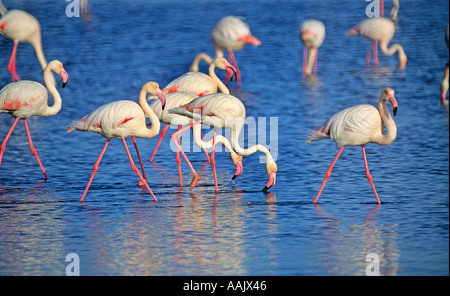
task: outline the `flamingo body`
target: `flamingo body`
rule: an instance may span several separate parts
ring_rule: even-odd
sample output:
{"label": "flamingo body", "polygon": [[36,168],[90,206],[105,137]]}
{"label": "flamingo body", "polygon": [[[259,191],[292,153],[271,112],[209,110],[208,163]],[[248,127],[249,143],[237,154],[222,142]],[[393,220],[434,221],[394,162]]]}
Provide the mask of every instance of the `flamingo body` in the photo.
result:
{"label": "flamingo body", "polygon": [[[322,44],[326,35],[325,30],[324,24],[320,21],[311,19],[313,20],[305,20],[301,25],[299,29],[299,36],[304,46],[303,71],[303,75],[311,75],[313,68],[314,63],[314,71],[317,75],[317,61],[318,49]],[[309,48],[309,57],[307,58],[308,53],[307,52]]]}
{"label": "flamingo body", "polygon": [[[255,47],[260,45],[261,41],[252,35],[248,25],[244,22],[244,18],[235,16],[228,16],[221,19],[214,27],[211,32],[211,39],[216,53],[216,57],[223,57],[226,49],[228,52],[228,60],[236,69],[236,73],[239,87],[242,83],[239,68],[232,52],[242,49],[247,44],[253,44]],[[228,84],[228,73],[225,78],[225,83]]]}
{"label": "flamingo body", "polygon": [[[444,68],[444,76],[442,81],[440,85],[441,97],[441,103],[443,104],[447,104],[446,99],[446,94],[449,88],[449,62],[448,60]],[[448,24],[445,33],[445,41],[448,48],[449,46],[449,26]]]}
{"label": "flamingo body", "polygon": [[[307,139],[306,143],[323,139],[330,139],[334,141],[339,150],[333,162],[327,171],[321,187],[314,201],[316,203],[323,189],[326,182],[331,175],[331,171],[345,146],[361,146],[364,160],[367,178],[373,190],[378,203],[380,202],[369,172],[364,145],[368,143],[375,143],[381,145],[389,145],[395,140],[397,133],[397,129],[395,123],[386,107],[386,102],[389,101],[393,108],[393,113],[395,117],[398,106],[397,102],[394,96],[394,91],[390,88],[385,88],[381,93],[379,101],[378,109],[371,105],[362,104],[345,109],[335,114],[314,131],[310,135]],[[384,133],[384,125],[387,129]]]}
{"label": "flamingo body", "polygon": [[406,66],[407,58],[402,46],[399,44],[394,44],[388,48],[388,45],[395,33],[395,28],[394,24],[390,19],[381,17],[374,17],[372,18],[368,18],[359,23],[358,25],[351,29],[347,31],[347,35],[356,35],[364,37],[372,41],[371,47],[366,57],[366,65],[369,66],[371,52],[373,49],[374,53],[374,57],[375,65],[378,66],[378,56],[377,52],[378,42],[380,43],[380,48],[382,52],[386,55],[392,55],[398,51],[399,66],[402,68]]}

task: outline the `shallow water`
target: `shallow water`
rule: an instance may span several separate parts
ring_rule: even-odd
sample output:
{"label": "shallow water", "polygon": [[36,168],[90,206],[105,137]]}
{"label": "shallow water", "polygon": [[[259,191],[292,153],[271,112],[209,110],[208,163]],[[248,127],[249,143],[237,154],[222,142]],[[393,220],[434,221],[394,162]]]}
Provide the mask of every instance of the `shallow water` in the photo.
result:
{"label": "shallow water", "polygon": [[[66,255],[73,252],[80,256],[80,275],[365,275],[367,254],[376,253],[380,258],[380,275],[449,275],[449,232],[449,112],[439,101],[439,87],[448,53],[444,40],[444,30],[448,22],[448,1],[409,1],[401,4],[394,42],[402,44],[409,59],[405,70],[397,69],[397,55],[390,57],[379,54],[380,66],[366,68],[364,59],[371,42],[362,38],[345,36],[345,32],[365,17],[365,1],[273,1],[118,1],[92,0],[92,16],[85,18],[68,18],[65,13],[67,2],[50,0],[30,1],[4,1],[5,7],[26,10],[41,22],[44,51],[48,60],[60,59],[70,76],[66,89],[58,88],[63,98],[63,109],[55,116],[30,118],[29,123],[34,144],[49,176],[46,182],[29,148],[23,123],[19,122],[7,145],[0,172],[0,275],[65,275]],[[187,71],[195,53],[202,51],[213,54],[209,33],[216,22],[225,15],[241,15],[246,17],[252,31],[263,43],[258,49],[248,46],[236,53],[243,80],[241,89],[231,83],[231,92],[244,102],[249,117],[268,131],[277,131],[260,140],[272,145],[278,166],[277,183],[267,195],[260,191],[268,180],[259,153],[244,158],[244,173],[233,182],[234,167],[226,153],[217,153],[219,192],[215,194],[211,169],[202,152],[188,154],[201,179],[193,191],[188,188],[191,173],[183,160],[184,188],[179,187],[177,167],[168,136],[164,139],[153,164],[148,161],[158,138],[137,140],[151,186],[159,202],[154,202],[149,194],[136,186],[138,179],[131,169],[121,141],[112,139],[83,204],[79,200],[105,139],[95,133],[67,132],[67,125],[103,104],[121,99],[137,100],[140,87],[151,79],[163,85]],[[377,206],[366,176],[360,147],[346,147],[338,161],[317,205],[312,203],[328,167],[338,151],[330,140],[304,144],[308,134],[335,112],[359,103],[377,104],[380,91],[387,85],[395,90],[399,108],[395,119],[398,129],[397,139],[390,146],[366,145],[368,164],[382,204]],[[302,47],[297,34],[301,20],[317,17],[325,23],[327,35],[319,53],[317,79],[302,78]],[[42,81],[39,65],[29,44],[21,43],[18,48],[17,69],[21,78]],[[4,86],[12,80],[7,68],[12,46],[12,41],[0,38],[0,78]],[[0,139],[4,138],[14,120],[8,114],[0,115]],[[135,158],[135,152],[128,138],[131,153]],[[275,134],[278,142],[269,139]],[[391,3],[386,1],[386,13]]]}

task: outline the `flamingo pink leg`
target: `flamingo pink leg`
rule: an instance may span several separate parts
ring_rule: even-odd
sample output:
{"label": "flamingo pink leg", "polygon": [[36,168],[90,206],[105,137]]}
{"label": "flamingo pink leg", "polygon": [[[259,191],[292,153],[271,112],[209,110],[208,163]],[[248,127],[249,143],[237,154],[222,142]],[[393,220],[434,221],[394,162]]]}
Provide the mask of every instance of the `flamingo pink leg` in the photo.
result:
{"label": "flamingo pink leg", "polygon": [[44,180],[47,180],[48,178],[44,168],[39,158],[36,150],[32,142],[31,136],[29,130],[28,124],[26,119],[24,119],[24,121],[28,137],[30,148],[31,151],[34,155],[44,175]]}
{"label": "flamingo pink leg", "polygon": [[379,4],[380,12],[380,17],[384,17],[384,0],[380,0]]}
{"label": "flamingo pink leg", "polygon": [[139,171],[135,165],[132,158],[126,143],[125,138],[122,138],[122,143],[123,141],[124,146],[130,162],[132,170],[134,171],[141,181],[145,186],[150,193],[154,200],[154,201],[158,201],[157,200],[155,196],[151,190],[147,183],[139,172]]}
{"label": "flamingo pink leg", "polygon": [[[210,158],[206,149],[203,149],[207,159],[207,162],[210,162]],[[204,140],[203,135],[199,135],[201,136],[201,140],[203,141]]]}
{"label": "flamingo pink leg", "polygon": [[[180,153],[177,148],[176,156],[176,160],[178,168],[179,175],[180,187],[183,187],[182,179],[181,162]],[[179,136],[177,141],[179,145],[181,142],[181,136]],[[181,126],[178,126],[178,131],[182,130],[181,129]]]}
{"label": "flamingo pink leg", "polygon": [[[236,75],[238,87],[239,87],[242,85],[240,71],[239,69],[232,50],[228,50],[228,60],[236,69]],[[229,77],[228,78],[228,74],[226,71],[225,78],[225,84],[228,85],[228,81]]]}
{"label": "flamingo pink leg", "polygon": [[154,156],[155,158],[156,152],[157,152],[161,142],[165,135],[167,130],[170,126],[171,125],[167,124],[166,125],[162,131],[161,130],[160,136],[158,140],[157,144],[149,161],[152,162],[153,162]]}
{"label": "flamingo pink leg", "polygon": [[368,167],[368,165],[366,157],[365,149],[364,145],[361,145],[362,149],[364,160],[366,175],[367,178],[372,188],[376,198],[377,199],[377,203],[379,204],[381,203],[379,199],[378,195],[375,189],[373,182],[372,177],[370,174]]}
{"label": "flamingo pink leg", "polygon": [[308,48],[305,46],[303,50],[303,74],[305,78],[307,76],[306,72],[307,74],[307,60]]}
{"label": "flamingo pink leg", "polygon": [[313,71],[315,75],[316,77],[317,75],[317,63],[318,53],[318,49],[317,47],[314,61]]}
{"label": "flamingo pink leg", "polygon": [[375,42],[374,40],[371,44],[371,46],[366,56],[366,66],[368,67],[370,64],[370,60],[371,54],[374,48],[377,44],[376,40]]}
{"label": "flamingo pink leg", "polygon": [[15,121],[13,123],[1,146],[0,155],[0,166],[1,164],[3,155],[5,150],[6,144],[16,125],[20,118],[18,117],[16,117]]}
{"label": "flamingo pink leg", "polygon": [[8,69],[9,71],[12,75],[12,80],[13,82],[21,80],[16,71],[16,58],[18,42],[14,42],[14,45],[10,60],[8,65]]}
{"label": "flamingo pink leg", "polygon": [[321,193],[325,185],[326,181],[327,181],[331,174],[331,172],[342,151],[344,148],[344,146],[340,148],[334,160],[328,169],[326,173],[325,177],[318,193],[313,203],[316,204],[317,200],[318,200]]}
{"label": "flamingo pink leg", "polygon": [[[143,174],[142,173],[143,178],[147,183],[148,179],[146,175],[142,160],[138,149],[136,141],[134,136],[131,136],[131,138],[138,156],[140,164]],[[144,186],[145,184],[141,182],[139,182],[138,186]]]}
{"label": "flamingo pink leg", "polygon": [[109,143],[111,139],[108,139],[105,144],[98,158],[93,167],[93,170],[91,174],[90,178],[82,196],[80,200],[80,202],[82,202],[88,190],[96,172],[97,172],[99,165],[100,162]]}
{"label": "flamingo pink leg", "polygon": [[375,40],[373,49],[374,53],[374,63],[375,67],[378,67],[379,63],[378,56],[378,42],[376,41]]}
{"label": "flamingo pink leg", "polygon": [[212,167],[213,175],[215,186],[215,191],[218,192],[218,188],[216,172],[215,151],[215,144],[216,134],[216,130],[214,127],[213,136],[213,141],[212,145],[211,158],[210,162]]}
{"label": "flamingo pink leg", "polygon": [[193,174],[193,178],[191,182],[190,189],[192,190],[195,186],[198,180],[198,175],[188,159],[178,142],[177,137],[179,136],[181,139],[181,133],[190,128],[195,124],[200,123],[198,122],[193,124],[192,124],[172,134],[171,137],[172,141],[174,142],[177,147],[177,152],[180,151],[187,163]]}

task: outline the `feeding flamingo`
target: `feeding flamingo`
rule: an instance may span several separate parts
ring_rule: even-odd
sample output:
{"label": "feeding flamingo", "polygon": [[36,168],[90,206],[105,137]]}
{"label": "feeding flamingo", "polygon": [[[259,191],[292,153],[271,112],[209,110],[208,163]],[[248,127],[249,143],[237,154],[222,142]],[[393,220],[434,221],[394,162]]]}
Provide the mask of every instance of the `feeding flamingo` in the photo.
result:
{"label": "feeding flamingo", "polygon": [[[239,88],[242,85],[240,72],[233,52],[242,49],[247,44],[251,44],[256,47],[260,45],[261,41],[252,35],[248,25],[244,22],[242,17],[228,16],[221,19],[214,27],[211,32],[211,37],[213,45],[215,49],[216,57],[223,57],[226,49],[228,52],[228,60],[236,69],[236,76]],[[230,76],[228,72],[225,77],[225,83],[228,84],[228,80]]]}
{"label": "feeding flamingo", "polygon": [[[0,34],[13,41],[14,45],[8,66],[8,70],[12,75],[12,81],[20,81],[20,78],[16,71],[16,58],[18,43],[21,42],[27,42],[31,44],[35,51],[39,63],[43,70],[47,67],[47,62],[42,47],[40,26],[38,20],[34,17],[26,12],[21,10],[13,10],[7,11],[2,5],[1,11],[5,12],[0,21]],[[52,73],[50,77],[52,83],[55,84],[55,80]]]}
{"label": "feeding flamingo", "polygon": [[[172,139],[184,156],[183,152],[176,140],[177,136],[189,127],[194,127],[194,133],[198,136],[194,136],[194,140],[198,141],[198,146],[203,147],[199,140],[198,134],[200,133],[200,128],[199,124],[213,127],[214,129],[221,128],[230,128],[231,132],[231,145],[233,150],[240,156],[247,156],[259,151],[265,154],[266,158],[266,172],[269,178],[268,182],[263,189],[264,193],[275,184],[276,178],[277,166],[270,152],[265,146],[258,144],[245,149],[241,147],[238,140],[245,121],[246,113],[245,107],[239,99],[229,94],[217,93],[203,96],[195,99],[189,103],[168,111],[170,112],[186,116],[194,120],[190,126],[176,132],[172,135]],[[195,177],[195,173],[186,156],[185,159],[189,165]],[[211,164],[214,165],[213,154],[211,157]],[[212,144],[214,142],[215,131]]]}
{"label": "feeding flamingo", "polygon": [[199,65],[200,61],[204,61],[209,65],[213,62],[213,58],[211,58],[208,54],[204,53],[201,53],[197,54],[194,60],[189,69],[189,72],[198,72],[199,70]]}
{"label": "feeding flamingo", "polygon": [[[46,87],[37,82],[25,80],[8,84],[4,88],[0,90],[0,113],[8,113],[16,118],[1,146],[0,157],[0,166],[5,149],[6,144],[19,119],[23,118],[31,150],[40,166],[46,181],[47,175],[32,142],[27,120],[31,116],[49,116],[57,114],[61,110],[62,101],[61,97],[51,80],[51,71],[60,75],[63,81],[62,87],[65,87],[69,76],[63,67],[63,64],[57,60],[52,60],[46,67],[43,75]],[[53,97],[54,102],[52,106],[48,106],[48,91]]]}
{"label": "feeding flamingo", "polygon": [[236,69],[223,58],[217,58],[210,64],[209,69],[209,75],[199,72],[188,72],[170,82],[169,84],[164,87],[163,91],[165,94],[174,92],[181,91],[192,93],[200,96],[211,93],[216,93],[218,88],[222,93],[229,93],[228,89],[215,73],[215,68],[220,68],[218,69],[224,70],[228,73],[233,76]]}
{"label": "feeding flamingo", "polygon": [[[449,62],[448,60],[445,66],[444,75],[444,76],[440,86],[441,96],[441,102],[442,104],[446,104],[446,94],[449,87],[449,81],[448,83],[449,77]],[[448,24],[445,34],[445,40],[446,42],[448,48],[449,46],[449,26]]]}
{"label": "feeding flamingo", "polygon": [[[97,170],[102,157],[112,137],[113,138],[121,138],[130,162],[132,169],[141,180],[140,184],[144,185],[155,201],[157,200],[147,183],[144,169],[134,137],[151,138],[155,136],[159,133],[160,123],[157,117],[148,104],[146,98],[147,93],[158,96],[164,109],[165,97],[158,84],[154,82],[148,82],[142,87],[139,97],[139,104],[133,101],[127,100],[120,100],[104,105],[81,119],[70,124],[68,132],[75,130],[100,133],[99,134],[104,136],[107,140],[94,166],[91,176],[80,201],[83,201],[95,174]],[[134,164],[125,140],[129,136],[131,137],[135,146],[143,172],[143,177]],[[149,130],[146,125],[146,115],[150,120],[152,126]]]}
{"label": "feeding flamingo", "polygon": [[[321,21],[315,20],[305,20],[301,25],[299,29],[299,36],[304,46],[303,57],[303,75],[307,76],[311,75],[314,66],[314,72],[317,76],[317,63],[318,49],[322,44],[326,35],[325,30],[325,26]],[[308,48],[309,50],[309,56],[308,53]]]}
{"label": "feeding flamingo", "polygon": [[[162,131],[157,145],[150,160],[152,161],[158,148],[162,138],[171,124],[177,126],[179,131],[182,126],[192,125],[193,121],[191,118],[166,111],[188,103],[197,97],[196,95],[184,92],[175,92],[173,93],[169,93],[166,97],[166,101],[165,110],[162,110],[161,106],[161,102],[157,100],[153,103],[150,106],[162,123],[166,123],[166,127]],[[197,145],[205,150],[205,154],[207,155],[206,149],[213,147],[212,158],[214,164],[214,151],[216,144],[221,143],[229,150],[231,158],[236,167],[236,172],[233,178],[235,178],[242,173],[242,159],[232,150],[231,145],[227,139],[219,135],[215,139],[214,144],[212,139],[208,142],[204,142],[200,132],[198,133],[194,133],[194,140],[197,136],[201,139],[199,141],[195,141]],[[180,186],[183,186],[181,171],[181,160],[179,154],[181,150],[177,149],[176,158],[179,172]],[[198,176],[195,172],[194,176],[195,182],[191,182],[191,185],[196,183]],[[213,171],[215,175],[215,165],[213,165]],[[179,143],[179,139],[177,139],[176,143]],[[194,171],[196,171],[192,168],[190,169]]]}
{"label": "feeding flamingo", "polygon": [[366,58],[366,65],[369,66],[371,53],[373,50],[374,54],[374,62],[375,66],[379,65],[377,49],[378,49],[377,42],[379,42],[381,51],[386,55],[390,56],[398,51],[399,67],[402,68],[406,67],[407,58],[402,46],[399,44],[393,44],[388,49],[388,45],[392,38],[395,32],[395,27],[393,23],[390,19],[378,17],[369,18],[361,22],[353,28],[347,31],[347,35],[355,35],[362,36],[373,41]]}
{"label": "feeding flamingo", "polygon": [[[378,109],[374,106],[365,104],[353,106],[336,113],[323,124],[310,134],[306,142],[307,143],[318,140],[325,139],[332,139],[336,144],[337,148],[340,148],[334,160],[328,169],[320,189],[314,201],[316,203],[325,185],[338,158],[345,146],[361,146],[364,160],[366,175],[375,195],[378,204],[380,204],[380,200],[373,184],[372,177],[369,172],[364,145],[368,143],[375,143],[381,145],[389,145],[395,140],[397,132],[397,128],[386,106],[387,100],[391,103],[395,117],[398,106],[397,102],[394,96],[394,90],[390,88],[384,88],[380,94]],[[384,133],[384,125],[387,129]]]}

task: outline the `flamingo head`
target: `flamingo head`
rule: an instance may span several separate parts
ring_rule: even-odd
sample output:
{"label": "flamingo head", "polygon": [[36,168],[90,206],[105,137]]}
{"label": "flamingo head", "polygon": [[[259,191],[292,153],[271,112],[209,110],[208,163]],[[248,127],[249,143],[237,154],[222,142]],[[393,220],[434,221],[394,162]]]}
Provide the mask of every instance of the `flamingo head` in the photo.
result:
{"label": "flamingo head", "polygon": [[406,54],[402,53],[399,53],[399,66],[401,69],[405,68],[407,62],[407,58]]}
{"label": "flamingo head", "polygon": [[237,155],[233,150],[232,155],[232,157],[231,155],[232,160],[236,167],[236,170],[234,175],[232,178],[232,180],[236,179],[243,171],[242,156]]}
{"label": "flamingo head", "polygon": [[302,31],[300,37],[302,41],[305,41],[315,39],[317,37],[317,33],[311,30],[307,29]]}
{"label": "flamingo head", "polygon": [[352,28],[346,31],[346,35],[348,36],[359,35],[360,29],[358,26],[353,28]]}
{"label": "flamingo head", "polygon": [[394,96],[395,93],[393,89],[388,87],[382,90],[381,98],[385,101],[389,101],[391,104],[393,109],[393,113],[395,117],[396,116],[398,105],[398,104]]}
{"label": "flamingo head", "polygon": [[275,185],[276,181],[277,166],[275,162],[273,160],[271,161],[266,163],[266,171],[269,178],[268,182],[264,188],[263,189],[264,192],[267,192],[268,189]]}
{"label": "flamingo head", "polygon": [[229,63],[228,62],[225,58],[219,57],[221,58],[216,58],[213,62],[214,66],[218,68],[226,71],[231,78],[231,81],[233,81],[236,75],[235,74],[237,71],[235,67]]}
{"label": "flamingo head", "polygon": [[64,88],[68,80],[69,76],[65,69],[63,68],[63,64],[58,60],[54,60],[49,63],[48,63],[47,67],[48,67],[54,72],[60,75],[63,81],[62,87]]}
{"label": "flamingo head", "polygon": [[151,81],[149,82],[148,82],[142,87],[142,91],[144,91],[152,95],[155,95],[160,99],[162,107],[162,110],[164,110],[166,99],[166,97],[162,90],[160,88],[158,83]]}

